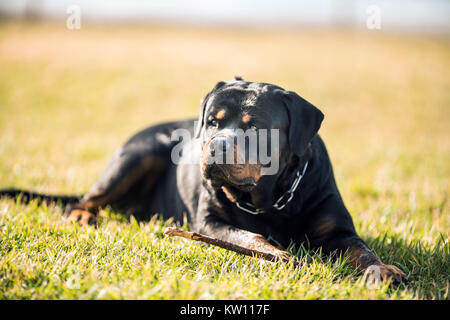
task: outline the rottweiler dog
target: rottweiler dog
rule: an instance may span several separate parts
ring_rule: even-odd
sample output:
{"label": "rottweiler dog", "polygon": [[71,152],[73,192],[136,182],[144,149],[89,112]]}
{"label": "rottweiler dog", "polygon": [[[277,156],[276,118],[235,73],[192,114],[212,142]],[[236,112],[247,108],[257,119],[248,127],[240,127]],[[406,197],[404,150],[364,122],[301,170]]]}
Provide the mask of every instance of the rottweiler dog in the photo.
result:
{"label": "rottweiler dog", "polygon": [[[391,283],[406,282],[406,276],[399,268],[382,263],[357,234],[351,217],[344,204],[335,182],[332,166],[324,144],[318,133],[324,116],[320,110],[294,92],[271,84],[245,81],[241,78],[219,83],[202,99],[199,119],[167,123],[150,127],[136,134],[117,150],[95,185],[82,197],[47,196],[19,190],[5,190],[0,194],[14,196],[20,193],[26,198],[40,197],[44,199],[73,203],[68,211],[68,220],[82,224],[94,223],[100,209],[110,205],[143,220],[157,213],[164,218],[172,218],[180,222],[187,220],[193,231],[276,256],[283,260],[288,259],[288,253],[280,248],[287,248],[292,242],[297,245],[303,244],[310,248],[321,248],[325,254],[346,253],[352,265],[365,273],[370,281],[378,282],[392,279]],[[250,161],[252,154],[264,147],[258,134],[258,148],[245,150],[236,142],[237,130],[266,134],[266,148],[274,157],[264,163],[257,157],[256,161]],[[236,156],[239,150],[242,161],[216,161],[230,154]],[[269,168],[276,164],[276,171],[265,175]],[[181,133],[182,138],[174,139],[174,133]]]}

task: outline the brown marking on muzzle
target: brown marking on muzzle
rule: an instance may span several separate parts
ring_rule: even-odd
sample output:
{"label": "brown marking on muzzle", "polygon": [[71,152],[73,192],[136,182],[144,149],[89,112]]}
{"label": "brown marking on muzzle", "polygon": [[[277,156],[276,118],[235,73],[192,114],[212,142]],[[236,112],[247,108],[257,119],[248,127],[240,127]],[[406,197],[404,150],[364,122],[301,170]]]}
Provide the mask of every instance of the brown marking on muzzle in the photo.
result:
{"label": "brown marking on muzzle", "polygon": [[205,174],[207,166],[208,166],[207,161],[208,157],[210,156],[209,151],[209,146],[211,142],[211,140],[210,140],[206,142],[202,150],[201,161],[201,170],[202,174]]}
{"label": "brown marking on muzzle", "polygon": [[[243,180],[247,178],[252,177],[253,178],[255,183],[257,183],[260,178],[262,177],[261,170],[262,165],[257,163],[253,164],[247,163],[242,164],[236,163],[231,165],[227,165],[226,169],[228,169],[229,173],[234,177],[240,180]],[[237,145],[234,145],[234,153],[235,161],[237,161],[238,157],[238,150]]]}
{"label": "brown marking on muzzle", "polygon": [[253,178],[255,184],[256,183],[257,183],[261,177],[262,176],[261,171],[261,167],[263,167],[259,164],[251,164],[245,163],[247,164],[234,164],[230,165],[228,164],[224,165],[224,170],[228,172],[232,177],[239,181],[241,181],[245,180],[249,178]]}
{"label": "brown marking on muzzle", "polygon": [[[234,145],[234,163],[228,164],[227,163],[221,164],[210,164],[215,165],[220,168],[229,181],[234,184],[238,184],[247,180],[250,178],[254,178],[252,182],[256,184],[258,182],[262,175],[261,171],[262,165],[257,163],[256,164],[244,163],[237,163],[238,155],[237,145]],[[213,138],[204,145],[202,152],[201,162],[202,162],[201,166],[203,174],[205,174],[208,166],[208,158],[212,156],[209,150],[209,146]],[[224,160],[226,161],[226,157]]]}
{"label": "brown marking on muzzle", "polygon": [[224,193],[229,200],[233,202],[239,201],[238,200],[232,191],[230,191],[230,189],[226,186],[222,186],[221,188]]}

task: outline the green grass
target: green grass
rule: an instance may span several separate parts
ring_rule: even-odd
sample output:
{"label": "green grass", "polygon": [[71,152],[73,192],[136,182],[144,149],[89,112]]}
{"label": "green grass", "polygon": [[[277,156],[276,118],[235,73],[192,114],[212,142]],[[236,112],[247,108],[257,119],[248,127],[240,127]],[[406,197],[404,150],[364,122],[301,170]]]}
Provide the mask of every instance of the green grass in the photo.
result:
{"label": "green grass", "polygon": [[109,298],[144,299],[448,299],[450,286],[450,219],[448,202],[450,169],[450,117],[450,42],[448,38],[432,38],[337,31],[249,30],[200,29],[167,27],[85,26],[79,31],[69,31],[62,25],[2,24],[0,30],[0,187],[18,187],[51,193],[83,193],[93,184],[115,149],[133,133],[149,124],[197,115],[200,98],[219,80],[230,79],[237,73],[249,80],[272,82],[297,92],[316,105],[326,114],[321,131],[334,165],[337,182],[359,233],[385,262],[400,267],[409,276],[409,283],[398,288],[367,288],[345,258],[335,261],[303,248],[290,248],[291,252],[307,264],[298,270],[289,265],[262,263],[255,259],[183,239],[163,237],[164,228],[173,224],[155,219],[145,224],[126,219],[120,212],[110,212],[100,219],[98,228],[82,228],[64,223],[61,207],[25,205],[6,199],[0,200],[0,299],[92,299]]}

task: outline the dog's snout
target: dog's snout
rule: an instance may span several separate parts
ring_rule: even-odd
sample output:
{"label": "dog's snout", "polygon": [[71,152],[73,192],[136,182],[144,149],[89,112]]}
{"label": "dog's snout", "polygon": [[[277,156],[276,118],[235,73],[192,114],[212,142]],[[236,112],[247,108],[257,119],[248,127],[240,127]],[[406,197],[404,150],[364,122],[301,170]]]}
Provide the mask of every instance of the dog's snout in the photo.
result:
{"label": "dog's snout", "polygon": [[231,150],[232,145],[227,137],[226,137],[220,136],[222,137],[217,137],[213,139],[209,145],[209,150],[211,155],[213,156],[217,153],[220,152],[224,153],[228,151],[226,150]]}

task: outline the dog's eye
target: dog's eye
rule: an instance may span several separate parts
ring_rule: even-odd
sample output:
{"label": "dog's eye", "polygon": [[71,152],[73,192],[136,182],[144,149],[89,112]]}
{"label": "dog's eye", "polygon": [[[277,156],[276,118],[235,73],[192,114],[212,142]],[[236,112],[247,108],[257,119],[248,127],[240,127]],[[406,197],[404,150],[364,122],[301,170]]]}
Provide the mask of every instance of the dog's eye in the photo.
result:
{"label": "dog's eye", "polygon": [[212,118],[212,119],[209,120],[208,123],[211,127],[212,126],[217,127],[218,123],[217,119]]}

